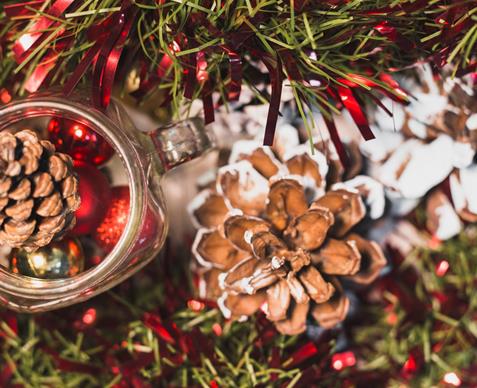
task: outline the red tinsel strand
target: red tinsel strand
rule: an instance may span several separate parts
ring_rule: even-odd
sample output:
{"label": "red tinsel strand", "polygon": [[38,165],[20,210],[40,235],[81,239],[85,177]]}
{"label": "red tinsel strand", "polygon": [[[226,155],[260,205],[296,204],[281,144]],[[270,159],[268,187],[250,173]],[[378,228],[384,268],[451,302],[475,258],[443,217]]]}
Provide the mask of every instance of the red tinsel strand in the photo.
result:
{"label": "red tinsel strand", "polygon": [[229,101],[238,101],[240,97],[241,92],[242,78],[242,61],[240,55],[229,47],[225,45],[222,45],[221,48],[227,53],[229,62],[230,83],[227,86],[227,96]]}
{"label": "red tinsel strand", "polygon": [[42,349],[43,352],[49,354],[52,358],[54,362],[56,367],[60,370],[66,372],[73,372],[94,375],[101,372],[101,368],[93,365],[78,362],[65,359],[60,356],[57,352],[46,346],[43,346]]}
{"label": "red tinsel strand", "polygon": [[272,61],[266,54],[258,53],[259,56],[269,71],[272,91],[271,93],[270,104],[268,112],[263,144],[266,146],[272,146],[274,141],[274,137],[278,118],[281,98],[283,80],[283,76],[281,60],[279,56],[277,56],[275,65],[273,65]]}
{"label": "red tinsel strand", "polygon": [[92,99],[96,106],[101,107],[106,107],[109,105],[112,89],[119,60],[126,40],[132,27],[137,10],[136,8],[132,8],[129,0],[123,0],[121,9],[115,18],[115,22],[107,40],[103,44],[94,67],[93,78],[93,88]]}
{"label": "red tinsel strand", "polygon": [[[33,25],[28,32],[22,35],[14,44],[12,48],[17,63],[22,63],[28,56],[31,50],[33,50],[49,37],[48,32],[40,32],[46,30],[54,25],[59,24],[52,19],[46,16],[41,16]],[[46,12],[46,14],[50,15],[55,18],[60,18],[63,13],[77,0],[56,0]],[[25,7],[29,5],[28,2],[15,5]],[[14,12],[26,12],[14,8]],[[8,8],[6,11],[8,17]]]}
{"label": "red tinsel strand", "polygon": [[[30,76],[25,81],[24,86],[27,91],[32,92],[36,92],[40,87],[54,68],[57,68],[58,64],[59,53],[67,49],[72,43],[72,37],[66,38],[62,37],[64,30],[60,29],[56,34],[57,43],[54,48],[48,49]],[[43,31],[48,28],[52,29],[59,26],[59,23],[46,16],[41,16],[26,33],[21,36],[14,44],[12,50],[14,52],[15,60],[20,64],[25,61],[30,53],[52,36]],[[9,18],[29,15],[29,11],[27,7],[40,8],[43,2],[35,2],[17,4],[5,7],[6,14]],[[75,7],[74,0],[58,0],[45,12],[55,18],[59,18],[67,9],[71,9]]]}
{"label": "red tinsel strand", "polygon": [[346,108],[348,110],[361,133],[361,134],[365,140],[370,140],[375,138],[375,137],[369,126],[367,118],[362,108],[362,105],[358,101],[352,90],[352,89],[340,86],[339,85],[336,89],[341,101]]}
{"label": "red tinsel strand", "polygon": [[[185,28],[185,36],[181,38],[183,49],[188,50],[199,45],[193,40],[196,27],[208,28],[212,35],[221,37],[225,43],[219,46],[210,46],[206,49],[180,58],[185,73],[184,94],[185,98],[192,98],[198,85],[202,87],[201,95],[204,105],[206,122],[213,122],[212,82],[209,77],[205,80],[193,69],[200,64],[195,57],[205,58],[207,53],[220,50],[228,54],[230,81],[227,86],[227,98],[232,101],[239,99],[242,77],[242,52],[244,48],[256,48],[254,31],[244,22],[236,31],[224,32],[211,23],[203,13],[192,13]],[[89,34],[96,43],[86,54],[65,85],[65,93],[69,94],[91,65],[95,62],[93,74],[93,97],[96,105],[105,107],[109,102],[118,64],[123,52],[123,47],[134,25],[136,8],[132,7],[129,0],[123,0],[120,11],[112,14],[105,20],[96,25],[91,26],[90,31],[98,30],[102,33]],[[280,48],[272,60],[269,60],[270,54],[256,50],[252,54],[264,62],[269,73],[272,89],[270,105],[267,120],[264,145],[273,145],[275,128],[279,113],[279,108],[284,68],[290,80],[298,82],[310,78],[301,74],[291,51]],[[471,1],[453,4],[442,2],[443,12],[435,18],[442,27],[441,34],[426,43],[427,47],[438,41],[444,47],[439,56],[433,58],[441,67],[445,64],[455,37],[470,26],[471,20],[462,17],[473,8]],[[371,93],[358,85],[347,84],[345,80],[340,80],[345,86],[337,86],[338,99],[334,99],[335,103],[342,102],[350,112],[365,139],[370,139],[374,137],[369,127],[360,99],[360,93]],[[14,52],[18,61],[23,61],[33,49],[37,47],[50,36],[45,32],[38,32],[59,24],[47,16],[41,16],[29,31],[14,43]],[[59,67],[59,54],[68,48],[70,42],[66,42],[65,47],[55,46],[55,50],[49,49],[25,85],[28,91],[36,91],[44,81],[49,83]],[[412,3],[398,4],[368,11],[360,15],[401,15],[411,14],[429,5],[426,0],[419,0]],[[396,42],[402,48],[410,47],[411,42],[400,34],[390,19],[371,27],[390,40]],[[7,16],[12,17],[32,14],[25,6],[40,7],[45,1],[31,1],[5,6]],[[165,54],[157,69],[157,77],[149,82],[147,87],[138,91],[136,95],[143,95],[154,86],[161,82],[171,64],[169,57]],[[58,0],[45,12],[59,19],[67,9],[77,3],[75,0]],[[296,13],[304,12],[316,6],[313,1],[301,0],[294,3]],[[366,85],[393,98],[397,96],[375,83]],[[247,22],[257,25],[267,16],[259,12]],[[329,0],[323,3],[331,8],[346,2]],[[395,87],[393,91],[398,92],[397,100],[402,103],[406,98],[400,93],[400,88]],[[326,92],[328,98],[333,100],[333,94],[329,88]],[[179,35],[180,31],[171,31],[171,35]],[[169,94],[164,104],[172,98]],[[347,33],[359,33],[359,30]],[[370,26],[363,24],[363,28]]]}
{"label": "red tinsel strand", "polygon": [[32,0],[34,1],[21,2],[13,4],[8,4],[4,6],[4,10],[7,17],[11,18],[24,17],[30,17],[35,15],[35,10],[40,9],[43,4],[44,4],[45,0]]}

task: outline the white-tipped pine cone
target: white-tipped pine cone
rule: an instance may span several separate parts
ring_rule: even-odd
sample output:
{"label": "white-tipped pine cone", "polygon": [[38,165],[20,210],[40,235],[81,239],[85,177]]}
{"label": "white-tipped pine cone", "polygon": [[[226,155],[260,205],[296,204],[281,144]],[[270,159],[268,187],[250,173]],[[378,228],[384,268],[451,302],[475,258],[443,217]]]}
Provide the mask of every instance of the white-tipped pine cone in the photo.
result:
{"label": "white-tipped pine cone", "polygon": [[427,227],[433,236],[441,240],[449,239],[460,232],[465,222],[477,222],[477,166],[476,162],[477,140],[477,89],[470,78],[458,79],[436,79],[428,67],[420,72],[420,83],[411,93],[418,99],[406,107],[393,106],[394,118],[378,114],[375,132],[378,138],[362,144],[363,153],[369,160],[370,169],[369,174],[382,183],[393,204],[394,213],[400,215],[407,214],[419,204],[424,202],[427,214]]}
{"label": "white-tipped pine cone", "polygon": [[308,145],[293,147],[293,152],[286,152],[261,146],[252,141],[236,142],[231,155],[230,164],[219,169],[215,186],[200,192],[189,208],[199,228],[192,250],[202,268],[202,296],[216,300],[225,317],[238,319],[250,316],[261,307],[282,334],[296,334],[305,331],[307,316],[312,316],[322,327],[329,328],[344,320],[350,303],[343,290],[341,279],[363,284],[370,283],[376,278],[386,261],[378,245],[352,232],[352,228],[364,218],[367,209],[360,195],[374,190],[374,202],[369,204],[379,216],[379,206],[384,206],[382,187],[369,188],[367,177],[348,182],[326,191],[328,166],[325,156],[316,149],[313,155]]}

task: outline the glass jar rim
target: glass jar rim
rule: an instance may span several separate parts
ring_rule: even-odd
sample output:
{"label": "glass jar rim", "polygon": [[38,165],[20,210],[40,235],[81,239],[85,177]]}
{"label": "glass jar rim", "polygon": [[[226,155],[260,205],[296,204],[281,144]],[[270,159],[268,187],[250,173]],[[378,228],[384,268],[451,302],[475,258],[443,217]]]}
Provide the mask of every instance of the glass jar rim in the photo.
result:
{"label": "glass jar rim", "polygon": [[[32,300],[42,300],[42,307],[56,304],[58,299],[64,299],[80,293],[85,296],[97,284],[103,281],[123,264],[132,248],[141,220],[145,213],[144,199],[139,193],[144,192],[146,179],[142,179],[145,173],[139,163],[135,163],[139,158],[138,152],[129,134],[122,130],[105,114],[97,109],[76,102],[72,99],[68,99],[52,96],[33,96],[25,99],[15,101],[0,108],[0,122],[15,123],[25,118],[42,117],[53,115],[66,115],[70,118],[87,125],[106,139],[117,152],[126,171],[130,193],[130,203],[128,220],[120,239],[112,251],[108,253],[101,263],[90,269],[71,278],[59,279],[38,279],[11,273],[4,268],[0,267],[0,291]],[[21,310],[28,311],[29,309],[4,300],[10,307]],[[5,129],[6,125],[0,127],[0,131]]]}

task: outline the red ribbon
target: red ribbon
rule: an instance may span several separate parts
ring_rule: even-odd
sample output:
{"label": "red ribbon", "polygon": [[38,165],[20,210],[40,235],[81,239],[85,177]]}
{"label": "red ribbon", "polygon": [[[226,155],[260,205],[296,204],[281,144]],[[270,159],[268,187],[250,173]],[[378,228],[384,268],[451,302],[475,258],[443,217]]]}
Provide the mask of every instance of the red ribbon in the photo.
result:
{"label": "red ribbon", "polygon": [[66,372],[73,372],[94,375],[101,372],[101,368],[96,366],[84,363],[69,360],[62,357],[55,351],[47,347],[43,347],[42,349],[44,353],[49,354],[52,358],[54,362],[56,367],[60,370]]}
{"label": "red ribbon", "polygon": [[[356,74],[348,74],[349,78],[345,79],[341,78],[336,81],[344,85],[335,86],[328,86],[326,90],[335,100],[340,101],[349,112],[365,140],[370,140],[376,137],[371,130],[365,113],[363,110],[363,105],[357,94],[358,90],[365,94],[366,90],[360,85],[365,85],[387,96],[392,99],[401,103],[407,103],[408,95],[389,74],[380,74],[380,80],[395,92],[393,93],[380,84],[363,76]],[[325,118],[330,134],[331,139],[336,148],[342,164],[346,166],[347,159],[345,151],[340,139],[333,121]],[[389,114],[389,110],[370,92],[367,94],[382,108]]]}
{"label": "red ribbon", "polygon": [[3,367],[0,372],[0,386],[4,387],[8,387],[9,383],[14,371],[14,365],[13,367],[8,363],[6,363]]}
{"label": "red ribbon", "polygon": [[341,164],[345,167],[349,166],[349,159],[344,146],[340,138],[334,121],[331,112],[329,112],[329,117],[322,115],[329,132],[331,140],[338,154]]}
{"label": "red ribbon", "polygon": [[230,82],[227,87],[227,96],[229,101],[238,101],[241,93],[242,75],[242,63],[240,55],[229,47],[223,44],[221,47],[228,55],[229,64]]}
{"label": "red ribbon", "polygon": [[[29,54],[45,41],[50,35],[44,30],[58,27],[60,23],[47,16],[41,16],[28,31],[15,41],[12,49],[16,61],[20,64],[28,58]],[[61,42],[61,37],[64,31],[60,30],[57,34],[56,38],[58,42],[55,48],[48,49],[46,53],[24,84],[25,89],[30,92],[37,91],[53,68],[55,68],[60,52],[65,49],[65,44]],[[36,15],[26,7],[40,8],[44,1],[33,1],[17,4],[4,6],[6,14],[9,18],[31,15]],[[55,18],[60,18],[63,13],[73,4],[75,0],[58,0],[45,12]]]}
{"label": "red ribbon", "polygon": [[32,1],[4,5],[3,9],[5,13],[8,18],[23,17],[30,16],[34,16],[35,12],[29,9],[38,9],[44,4],[45,0],[36,0]]}
{"label": "red ribbon", "polygon": [[[22,63],[28,55],[29,51],[41,44],[49,35],[47,32],[41,32],[55,25],[60,24],[47,16],[41,16],[34,24],[27,33],[22,35],[14,44],[12,48],[15,58],[18,63]],[[72,5],[75,0],[56,0],[45,13],[55,18],[60,18],[69,6]],[[13,8],[13,9],[14,14],[19,12],[21,13],[26,11]],[[16,6],[25,6],[29,5],[28,2]],[[13,12],[11,8],[9,12]]]}
{"label": "red ribbon", "polygon": [[206,125],[214,121],[214,109],[212,97],[212,87],[207,68],[208,65],[205,56],[205,52],[200,51],[196,53],[196,65],[195,78],[202,86],[202,90],[201,95],[203,103],[204,115],[204,119]]}
{"label": "red ribbon", "polygon": [[282,90],[283,76],[281,59],[278,55],[274,66],[271,58],[266,55],[260,54],[262,62],[265,64],[269,72],[271,83],[271,90],[270,106],[268,111],[263,144],[266,146],[273,146],[274,138],[278,117]]}
{"label": "red ribbon", "polygon": [[137,9],[131,7],[129,0],[123,0],[121,10],[115,18],[116,24],[111,32],[109,39],[106,40],[102,46],[94,68],[93,79],[93,93],[92,98],[96,106],[105,107],[109,105],[110,100],[115,77],[120,57],[124,48],[124,44],[131,30],[134,21]]}
{"label": "red ribbon", "polygon": [[300,364],[314,356],[318,353],[318,350],[316,346],[313,342],[308,342],[293,353],[289,359],[290,360],[291,360],[289,364],[287,364],[287,368],[292,368]]}
{"label": "red ribbon", "polygon": [[283,63],[288,74],[288,78],[294,81],[303,81],[303,77],[299,69],[298,68],[296,59],[294,58],[294,54],[291,50],[283,49],[278,52],[278,54],[282,57],[283,61]]}
{"label": "red ribbon", "polygon": [[410,50],[414,48],[414,46],[411,41],[398,32],[396,28],[388,21],[383,21],[375,26],[374,29],[380,33],[381,35],[386,37],[390,41],[398,43],[400,50]]}
{"label": "red ribbon", "polygon": [[375,137],[369,126],[367,118],[362,108],[362,104],[358,101],[351,88],[339,86],[336,89],[341,101],[351,115],[362,135],[365,140],[370,140],[375,138]]}
{"label": "red ribbon", "polygon": [[125,41],[129,35],[135,19],[136,9],[131,6],[129,0],[123,0],[121,10],[105,20],[98,26],[93,26],[90,31],[95,35],[99,35],[95,44],[85,54],[81,62],[70,77],[64,86],[64,94],[69,95],[96,59],[93,75],[93,92],[92,99],[95,105],[99,107],[106,107],[109,103],[119,60],[123,50]]}
{"label": "red ribbon", "polygon": [[162,323],[162,321],[159,316],[151,313],[146,313],[143,317],[143,321],[146,327],[150,328],[152,330],[162,339],[166,342],[174,345],[176,341]]}
{"label": "red ribbon", "polygon": [[185,68],[186,66],[185,73],[184,96],[184,97],[188,99],[192,99],[193,97],[197,79],[196,76],[196,70],[197,60],[196,55],[189,55],[186,57]]}

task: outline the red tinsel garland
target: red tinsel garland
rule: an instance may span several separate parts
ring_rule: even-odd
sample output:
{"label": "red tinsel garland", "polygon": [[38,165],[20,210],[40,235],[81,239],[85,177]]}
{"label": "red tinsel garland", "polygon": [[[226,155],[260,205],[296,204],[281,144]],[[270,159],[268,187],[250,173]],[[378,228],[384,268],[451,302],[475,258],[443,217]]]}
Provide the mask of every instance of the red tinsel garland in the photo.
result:
{"label": "red tinsel garland", "polygon": [[[293,52],[271,43],[271,47],[276,50],[274,56],[258,48],[256,32],[249,26],[259,24],[268,18],[266,12],[258,12],[231,32],[217,29],[218,22],[212,24],[205,13],[195,12],[190,14],[186,24],[180,31],[170,31],[177,46],[165,53],[156,69],[145,71],[149,81],[142,83],[135,95],[143,95],[169,77],[168,71],[171,64],[170,55],[196,48],[200,45],[194,38],[194,32],[197,27],[206,28],[211,35],[222,38],[225,43],[209,46],[205,49],[175,58],[180,61],[185,73],[183,88],[185,97],[191,99],[197,89],[203,101],[206,124],[214,120],[214,103],[212,93],[216,86],[208,73],[208,58],[211,53],[227,53],[230,81],[226,86],[226,98],[231,101],[239,99],[243,76],[243,65],[245,52],[264,64],[268,72],[272,90],[264,140],[265,146],[273,143],[276,124],[279,114],[281,91],[286,75],[289,80],[311,88],[311,81],[327,87],[319,91],[320,95],[327,100],[348,110],[365,139],[373,138],[360,97],[367,96],[376,101],[375,93],[387,95],[400,102],[407,102],[407,95],[391,77],[389,72],[397,69],[384,69],[380,77],[387,88],[370,81],[361,75],[348,73],[346,78],[340,78],[332,85],[319,74],[303,74],[299,69]],[[106,107],[109,103],[120,60],[127,40],[134,39],[132,34],[139,9],[129,0],[121,0],[120,9],[101,21],[90,26],[87,35],[94,45],[87,50],[78,66],[67,78],[64,90],[68,96],[89,69],[93,68],[92,86],[94,103],[100,107]],[[14,43],[12,50],[18,64],[24,63],[32,52],[52,37],[47,32],[62,25],[58,20],[67,12],[73,12],[82,2],[78,0],[55,0],[45,12]],[[470,28],[472,23],[471,17],[463,22],[459,20],[474,7],[470,2],[450,5],[443,0],[441,10],[435,17],[436,24],[442,26],[441,33],[421,45],[421,49],[431,48],[438,40],[443,48],[438,54],[428,59],[440,67],[444,65],[455,37]],[[364,27],[373,29],[391,42],[395,43],[404,50],[413,50],[416,44],[400,34],[392,21],[397,17],[404,17],[429,5],[426,0],[419,0],[360,12],[360,16],[382,16],[387,19]],[[59,43],[48,49],[40,62],[26,81],[25,86],[31,93],[43,85],[48,84],[63,60],[60,54],[74,45],[74,37],[67,35],[60,27],[55,38]],[[38,9],[44,5],[44,1],[36,0],[3,6],[8,18],[31,15],[31,8]],[[342,162],[346,163],[346,156],[330,117],[327,121],[332,140],[339,152]],[[293,2],[295,14],[312,11],[316,5],[314,1],[302,0]],[[331,8],[344,5],[347,1],[329,0],[319,4]],[[348,34],[359,33],[352,30]]]}

